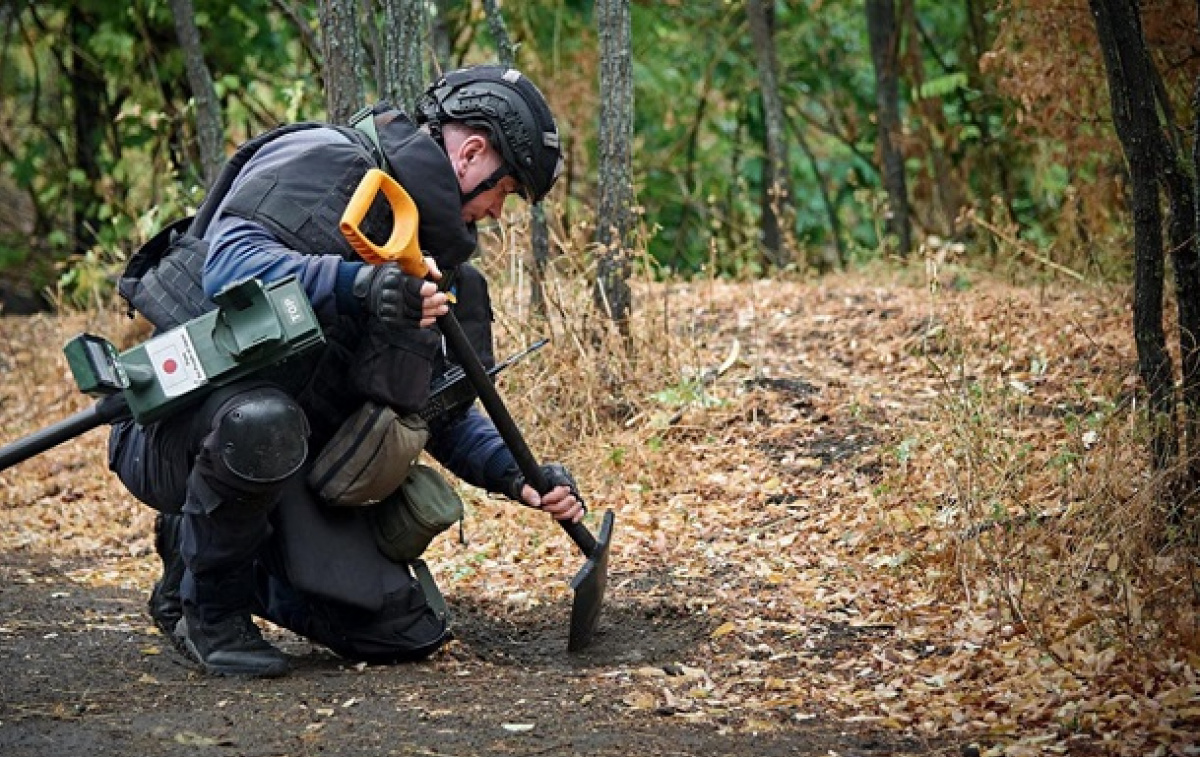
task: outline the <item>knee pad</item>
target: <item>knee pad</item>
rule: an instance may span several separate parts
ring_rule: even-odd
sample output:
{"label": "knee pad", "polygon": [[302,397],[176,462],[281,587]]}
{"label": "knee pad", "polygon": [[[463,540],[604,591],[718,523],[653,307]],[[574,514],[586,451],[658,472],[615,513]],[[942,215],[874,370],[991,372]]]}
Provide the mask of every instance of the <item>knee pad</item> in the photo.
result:
{"label": "knee pad", "polygon": [[218,453],[225,468],[237,478],[252,484],[274,483],[284,480],[300,469],[307,456],[309,428],[305,414],[292,398],[277,389],[264,388],[250,391],[230,399],[223,407],[215,428]]}

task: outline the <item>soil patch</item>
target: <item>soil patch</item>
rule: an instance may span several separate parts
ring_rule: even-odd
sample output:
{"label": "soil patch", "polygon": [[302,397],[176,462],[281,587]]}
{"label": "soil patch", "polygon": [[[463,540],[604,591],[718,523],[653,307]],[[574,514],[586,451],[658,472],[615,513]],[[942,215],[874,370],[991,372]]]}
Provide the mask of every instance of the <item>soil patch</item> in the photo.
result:
{"label": "soil patch", "polygon": [[[630,602],[606,608],[605,622],[593,646],[580,656],[565,654],[566,605],[513,613],[482,603],[456,600],[456,640],[429,662],[391,667],[353,666],[289,633],[269,628],[268,635],[292,657],[293,675],[271,682],[206,677],[181,659],[151,626],[139,591],[82,585],[70,575],[80,566],[42,555],[8,556],[0,564],[0,670],[5,671],[0,704],[0,752],[9,757],[154,754],[160,757],[207,755],[762,755],[886,755],[949,754],[955,750],[833,720],[810,719],[765,733],[738,731],[720,725],[692,725],[668,708],[646,711],[631,709],[614,682],[623,667],[660,668],[664,680],[686,674],[676,660],[691,658],[710,635],[710,624],[680,608]],[[859,633],[833,628],[825,653],[849,642]]]}

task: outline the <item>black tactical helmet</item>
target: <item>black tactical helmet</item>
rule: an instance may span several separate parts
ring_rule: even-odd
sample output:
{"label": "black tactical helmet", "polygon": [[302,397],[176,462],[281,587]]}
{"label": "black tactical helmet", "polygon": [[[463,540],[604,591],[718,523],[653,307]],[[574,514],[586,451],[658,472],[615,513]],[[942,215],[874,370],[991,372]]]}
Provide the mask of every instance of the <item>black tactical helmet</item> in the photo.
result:
{"label": "black tactical helmet", "polygon": [[503,159],[504,169],[471,193],[472,197],[494,185],[507,173],[518,179],[520,195],[531,202],[540,202],[549,192],[561,171],[562,159],[558,130],[546,100],[536,86],[517,70],[500,66],[476,66],[447,73],[419,97],[416,104],[416,120],[418,124],[427,124],[433,137],[444,145],[442,127],[444,123],[456,122],[487,131],[491,142]]}

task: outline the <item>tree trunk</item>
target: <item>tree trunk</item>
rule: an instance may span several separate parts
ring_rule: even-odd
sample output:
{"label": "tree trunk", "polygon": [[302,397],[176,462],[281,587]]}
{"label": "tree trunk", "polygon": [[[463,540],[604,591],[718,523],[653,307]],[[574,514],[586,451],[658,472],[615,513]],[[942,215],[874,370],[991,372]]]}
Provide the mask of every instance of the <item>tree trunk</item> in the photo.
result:
{"label": "tree trunk", "polygon": [[[979,131],[979,144],[984,145],[990,169],[994,174],[994,180],[984,183],[977,195],[983,197],[1000,196],[1011,217],[1019,217],[1014,204],[1014,183],[1009,163],[1014,161],[1009,156],[1011,141],[1005,134],[1005,130],[998,131],[993,127],[987,111],[971,106],[965,92],[959,91],[959,99],[965,112],[971,113],[971,122]],[[996,82],[994,77],[982,75],[980,62],[991,48],[995,37],[988,22],[991,15],[991,3],[980,0],[964,0],[964,9],[970,29],[970,42],[969,53],[961,57],[968,76],[968,86],[971,92],[982,93],[982,98],[990,101],[998,98]]]}
{"label": "tree trunk", "polygon": [[386,0],[358,0],[357,13],[359,19],[367,19],[359,31],[363,67],[364,72],[369,71],[376,86],[376,101],[386,97],[383,93],[387,77],[384,70],[387,56],[384,50],[383,34],[381,29],[384,25],[383,21],[376,22],[376,2],[378,2],[380,17],[384,14]]}
{"label": "tree trunk", "polygon": [[[540,204],[531,208],[530,231],[533,262],[530,278],[530,303],[532,311],[540,315],[546,315],[544,284],[544,275],[549,257],[549,237],[544,210]],[[498,0],[484,0],[484,6],[488,22],[489,30],[496,46],[500,64],[508,67],[516,67],[515,50],[508,32]]]}
{"label": "tree trunk", "polygon": [[764,250],[769,261],[780,269],[792,262],[789,247],[795,217],[785,136],[785,118],[779,90],[773,31],[774,23],[774,0],[749,0],[746,8],[756,54],[764,121],[766,156],[763,173],[763,195],[761,225]]}
{"label": "tree trunk", "polygon": [[440,74],[452,68],[453,44],[453,38],[448,21],[449,15],[452,9],[453,0],[433,0],[436,11],[431,27],[431,43],[430,56],[433,69]]}
{"label": "tree trunk", "polygon": [[895,237],[900,254],[906,256],[911,252],[911,223],[903,156],[898,143],[901,127],[899,102],[898,57],[899,36],[895,8],[893,0],[866,0],[866,14],[872,60],[875,72],[879,154],[884,185],[889,202],[886,228]]}
{"label": "tree trunk", "polygon": [[806,157],[815,178],[829,222],[830,232],[834,247],[832,251],[823,255],[816,263],[817,267],[823,270],[839,266],[844,267],[849,263],[849,253],[843,240],[843,233],[836,202],[830,192],[827,179],[822,171],[816,155],[799,127],[794,125],[792,129],[799,147]]}
{"label": "tree trunk", "polygon": [[[947,143],[951,130],[946,117],[944,98],[917,96],[909,120],[924,143],[926,154],[922,162],[933,194],[930,218],[935,221],[938,232],[947,237],[954,234],[956,221],[964,202],[958,180],[960,172],[956,171],[947,154]],[[912,91],[920,93],[925,85],[924,56],[940,57],[933,36],[926,34],[917,16],[915,0],[900,0],[900,38],[906,35],[911,42],[905,49],[905,55],[896,69],[904,72]]]}
{"label": "tree trunk", "polygon": [[1158,133],[1162,151],[1163,181],[1168,200],[1167,230],[1175,283],[1175,295],[1178,312],[1178,335],[1181,364],[1180,397],[1183,409],[1183,429],[1189,455],[1192,482],[1200,481],[1200,258],[1197,246],[1197,219],[1196,182],[1186,163],[1186,157],[1178,153],[1172,141],[1165,138],[1161,129]]}
{"label": "tree trunk", "polygon": [[364,102],[363,86],[359,73],[362,56],[361,44],[358,35],[358,20],[355,0],[318,0],[318,14],[322,35],[323,68],[328,122],[345,124]]}
{"label": "tree trunk", "polygon": [[[1184,345],[1183,339],[1188,339],[1190,349],[1184,352],[1182,383],[1187,413],[1188,449],[1191,460],[1190,481],[1194,488],[1200,481],[1200,421],[1200,345],[1196,342],[1200,333],[1200,327],[1191,323],[1190,328],[1184,326],[1185,318],[1181,311],[1180,320],[1181,349]],[[1196,282],[1200,242],[1196,237],[1200,232],[1200,201],[1193,202],[1193,231],[1190,248],[1189,273],[1181,275],[1178,270],[1180,263],[1176,261],[1177,273],[1177,296],[1182,302],[1186,300],[1193,311],[1200,305],[1200,283]],[[1192,131],[1192,177],[1200,177],[1200,109],[1196,109]],[[1200,76],[1193,88],[1193,103],[1200,103]],[[1200,187],[1200,179],[1193,178],[1193,198]]]}
{"label": "tree trunk", "polygon": [[224,142],[224,132],[220,105],[209,69],[205,61],[199,33],[196,27],[192,0],[171,0],[170,4],[174,18],[175,27],[180,46],[184,54],[187,79],[195,104],[196,132],[203,179],[206,187],[211,186],[225,161]]}
{"label": "tree trunk", "polygon": [[599,196],[595,239],[598,248],[597,275],[594,297],[596,305],[625,330],[631,309],[631,294],[628,282],[630,267],[628,248],[633,225],[632,205],[633,197],[632,179],[633,103],[631,36],[629,0],[597,0],[596,9],[600,46],[600,99],[598,172],[599,176]]}
{"label": "tree trunk", "polygon": [[69,11],[68,21],[72,53],[69,58],[69,75],[74,102],[73,120],[74,134],[73,157],[74,166],[82,173],[83,181],[73,181],[69,184],[72,198],[74,248],[77,253],[87,252],[98,241],[94,221],[100,202],[95,189],[101,180],[99,157],[102,149],[107,109],[104,97],[106,90],[103,76],[81,51],[86,50],[94,30],[92,21],[84,11],[72,5]]}
{"label": "tree trunk", "polygon": [[496,47],[499,62],[506,67],[515,67],[516,55],[501,11],[498,0],[482,0],[488,24],[489,31]]}
{"label": "tree trunk", "polygon": [[545,293],[545,272],[549,262],[550,240],[544,207],[540,203],[530,208],[530,239],[533,262],[530,279],[530,307],[532,312],[543,317],[547,315],[547,309]]}
{"label": "tree trunk", "polygon": [[1158,190],[1160,125],[1156,109],[1149,60],[1141,34],[1137,5],[1129,0],[1089,0],[1105,64],[1115,130],[1124,152],[1130,175],[1135,254],[1134,331],[1141,377],[1149,393],[1152,428],[1151,451],[1155,469],[1164,470],[1175,460],[1178,450],[1172,361],[1167,349],[1163,326],[1164,258],[1161,215]]}
{"label": "tree trunk", "polygon": [[[1195,165],[1195,145],[1193,145],[1193,167],[1189,166],[1173,140],[1166,138],[1164,129],[1157,132],[1161,153],[1162,179],[1168,200],[1168,240],[1175,281],[1175,294],[1178,311],[1178,336],[1181,360],[1180,393],[1183,409],[1183,429],[1189,455],[1189,476],[1193,485],[1200,480],[1200,259],[1197,236],[1200,225],[1197,220],[1198,206],[1196,199],[1197,184],[1192,169]],[[1147,54],[1143,64],[1149,68],[1154,66]],[[1161,106],[1162,88],[1156,88]],[[1169,108],[1161,108],[1162,114],[1170,114]]]}
{"label": "tree trunk", "polygon": [[423,65],[422,44],[424,37],[424,0],[381,0],[384,20],[382,77],[380,83],[381,96],[411,114],[416,101],[427,83]]}

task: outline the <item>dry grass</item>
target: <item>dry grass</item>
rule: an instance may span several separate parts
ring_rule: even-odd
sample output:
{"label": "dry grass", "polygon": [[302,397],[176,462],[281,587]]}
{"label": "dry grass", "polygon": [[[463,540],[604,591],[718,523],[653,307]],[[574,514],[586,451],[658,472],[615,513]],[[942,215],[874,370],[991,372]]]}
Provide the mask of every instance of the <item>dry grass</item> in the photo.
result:
{"label": "dry grass", "polygon": [[[807,281],[634,283],[637,320],[627,341],[596,316],[578,254],[555,262],[548,280],[549,317],[529,316],[526,279],[512,254],[518,235],[489,241],[499,356],[548,335],[550,346],[504,373],[500,387],[537,456],[571,466],[596,512],[612,508],[618,515],[610,602],[637,603],[694,617],[705,638],[688,663],[704,669],[703,685],[666,693],[619,664],[610,679],[630,711],[669,704],[679,716],[729,727],[777,728],[816,715],[864,719],[920,735],[961,729],[1014,756],[1087,743],[1107,752],[1133,755],[1184,749],[1200,726],[1195,542],[1186,529],[1166,536],[1145,465],[1125,293],[1076,284],[1017,288],[962,268],[886,268]],[[84,578],[147,588],[153,575],[148,515],[103,469],[101,432],[96,432],[0,475],[0,548],[90,558],[98,567]],[[466,595],[520,609],[562,599],[578,557],[541,516],[468,491],[467,544],[443,537],[428,554],[450,597]],[[115,315],[0,320],[0,440],[10,440],[85,405],[70,389],[58,347],[84,324],[100,333],[119,333]],[[854,645],[829,647],[833,627],[856,629]],[[583,247],[560,231],[570,250]]]}

